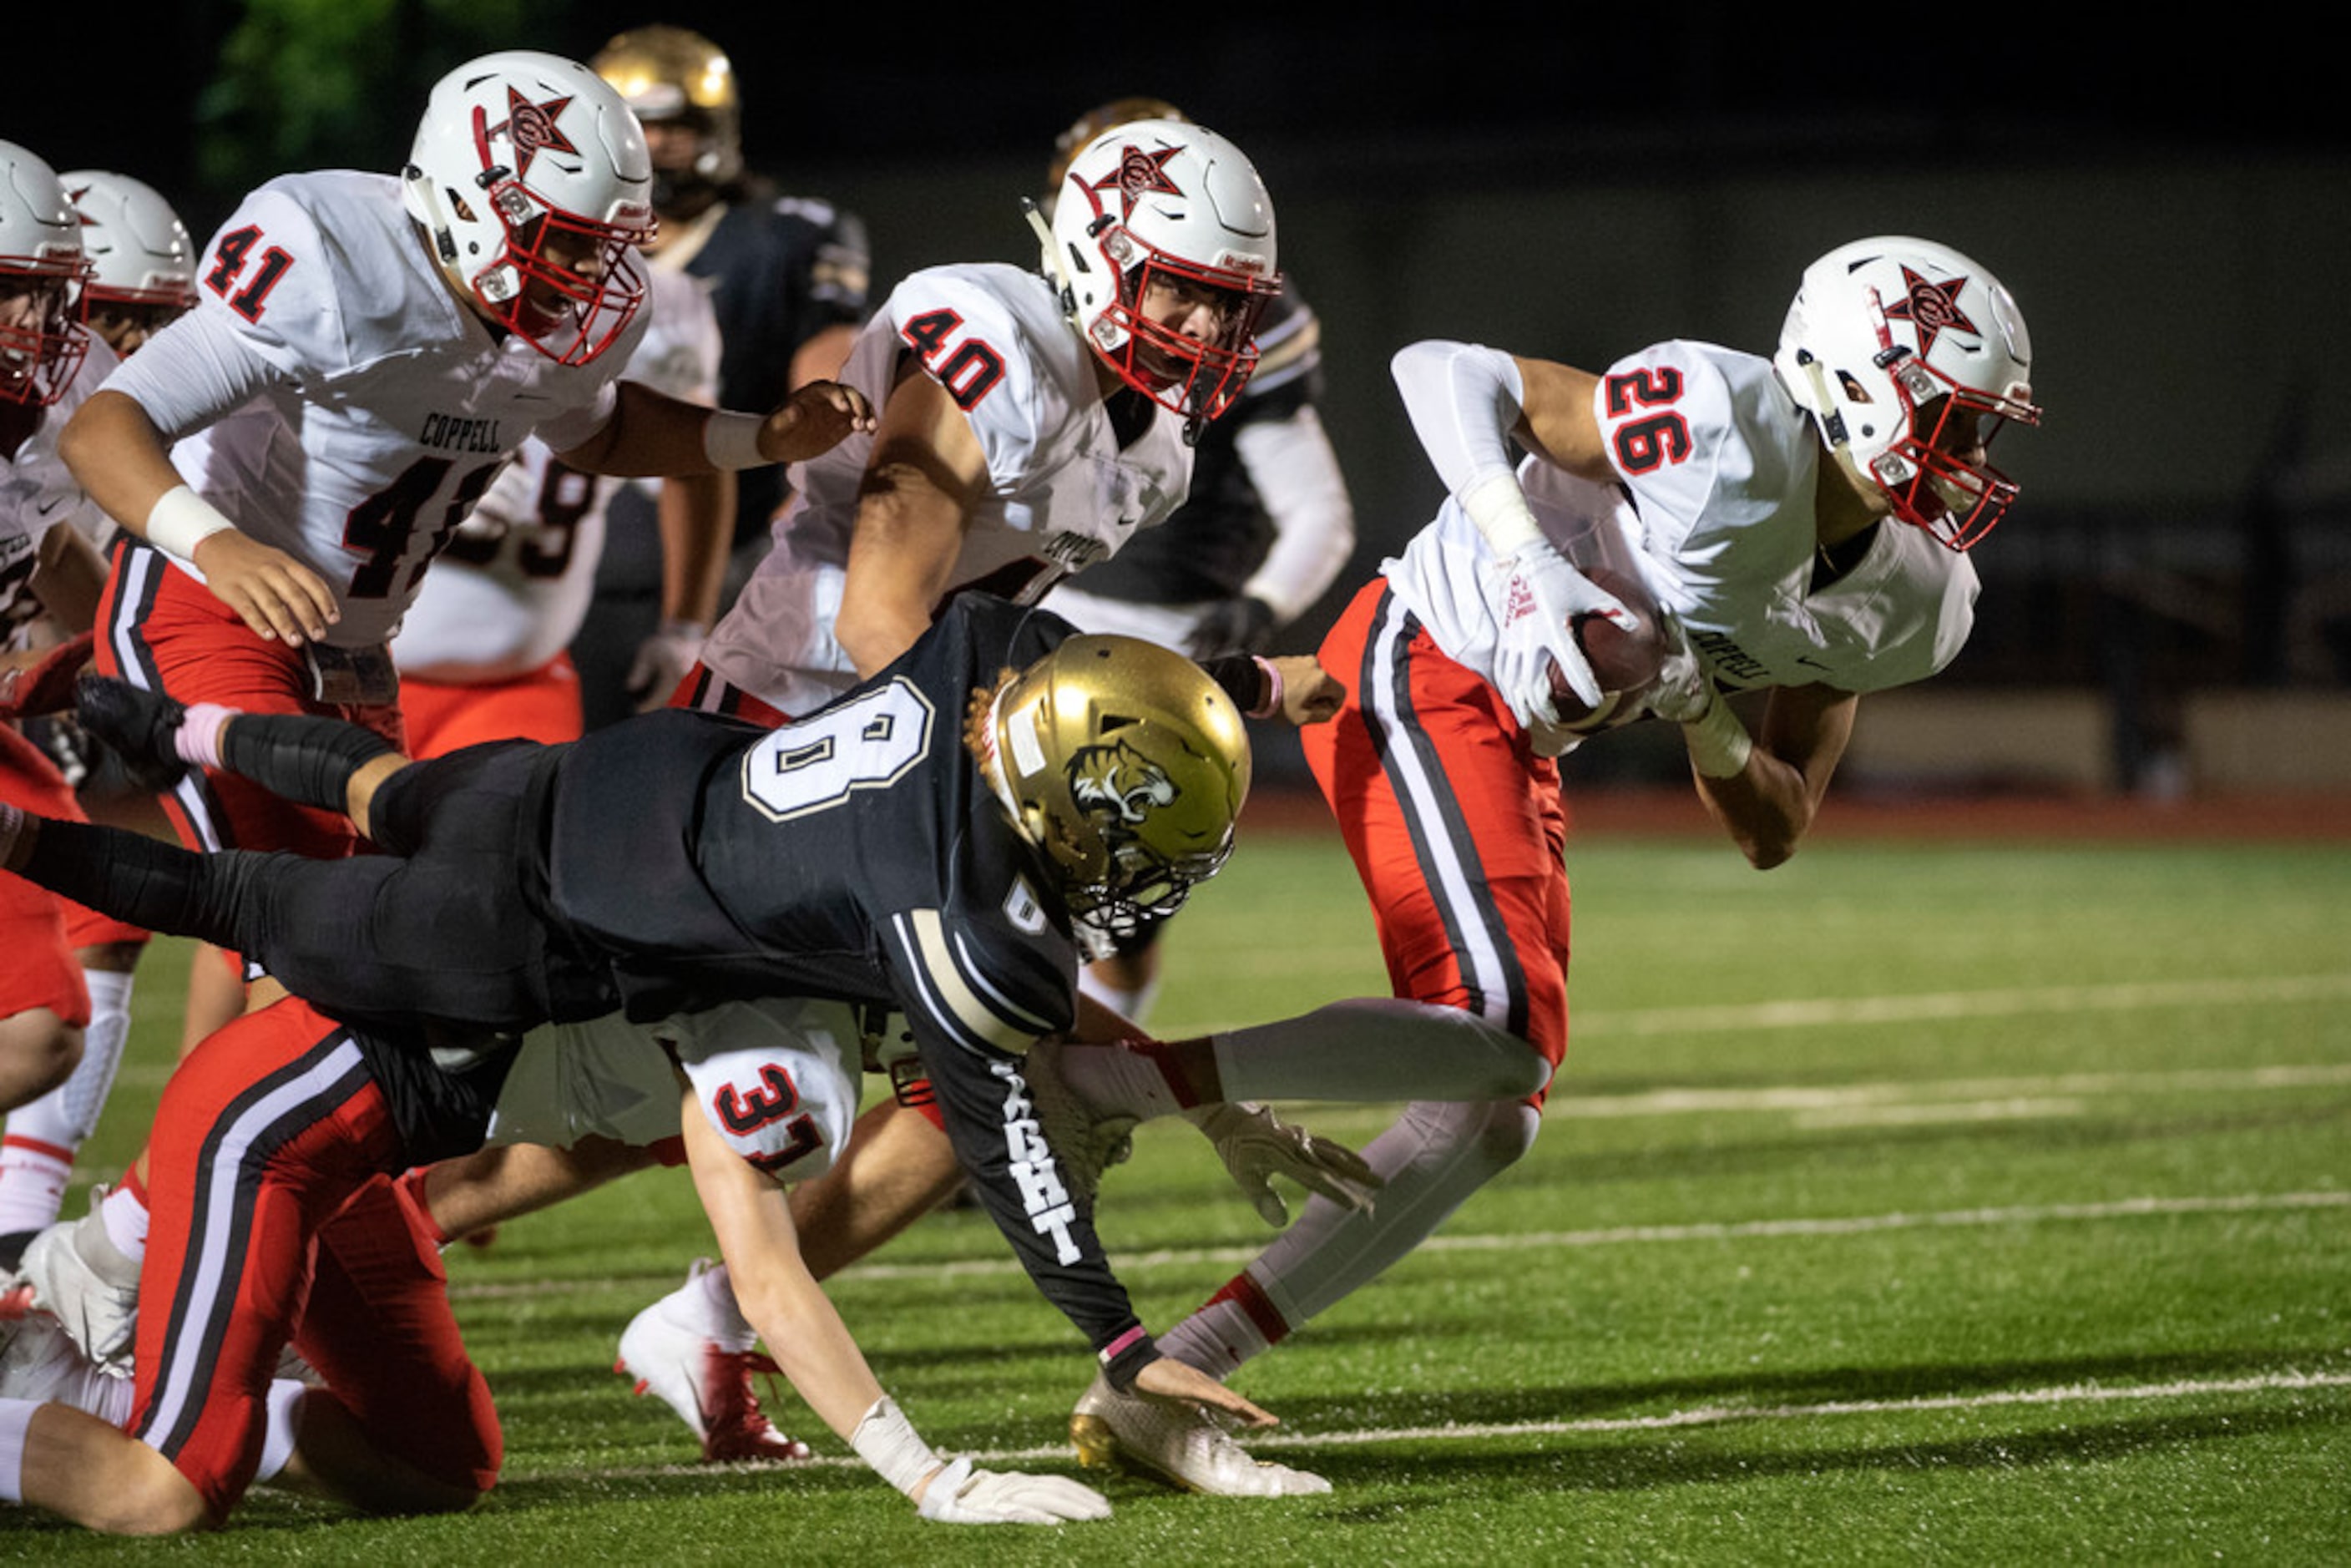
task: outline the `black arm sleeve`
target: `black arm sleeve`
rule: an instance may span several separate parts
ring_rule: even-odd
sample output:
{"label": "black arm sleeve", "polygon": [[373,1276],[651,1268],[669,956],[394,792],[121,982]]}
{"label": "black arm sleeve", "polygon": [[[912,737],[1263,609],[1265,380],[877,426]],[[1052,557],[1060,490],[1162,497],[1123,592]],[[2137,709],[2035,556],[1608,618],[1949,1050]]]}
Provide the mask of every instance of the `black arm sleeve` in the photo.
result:
{"label": "black arm sleeve", "polygon": [[1262,707],[1268,695],[1268,677],[1256,658],[1250,655],[1236,653],[1217,656],[1202,662],[1202,666],[1232,700],[1243,715],[1254,715]]}
{"label": "black arm sleeve", "polygon": [[1109,1264],[1093,1227],[1091,1200],[1068,1188],[1045,1137],[1017,1060],[984,1058],[960,1046],[929,1038],[918,1025],[917,1042],[957,1157],[991,1217],[1041,1292],[1080,1329],[1121,1388],[1157,1354]]}

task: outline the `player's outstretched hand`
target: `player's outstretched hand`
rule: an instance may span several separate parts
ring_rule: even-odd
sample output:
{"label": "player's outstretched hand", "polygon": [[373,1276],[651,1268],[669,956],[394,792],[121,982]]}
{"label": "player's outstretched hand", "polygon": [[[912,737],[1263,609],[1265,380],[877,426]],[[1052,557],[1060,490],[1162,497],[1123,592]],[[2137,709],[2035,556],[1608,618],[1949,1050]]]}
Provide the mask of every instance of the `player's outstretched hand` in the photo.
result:
{"label": "player's outstretched hand", "polygon": [[1278,1425],[1280,1418],[1202,1372],[1171,1357],[1161,1356],[1146,1364],[1134,1381],[1134,1393],[1154,1399],[1188,1403],[1225,1415],[1242,1429],[1265,1429]]}
{"label": "player's outstretched hand", "polygon": [[1346,698],[1346,689],[1343,684],[1325,671],[1312,655],[1290,655],[1271,659],[1282,679],[1282,715],[1298,727],[1328,721],[1336,716]]}
{"label": "player's outstretched hand", "polygon": [[758,435],[761,455],[776,463],[797,463],[820,455],[854,433],[873,431],[876,423],[872,409],[864,395],[853,388],[826,380],[804,384],[766,418]]}
{"label": "player's outstretched hand", "polygon": [[1108,1518],[1112,1504],[1099,1493],[1075,1480],[1058,1476],[975,1469],[968,1457],[956,1459],[930,1478],[918,1509],[920,1518],[943,1523],[1057,1525],[1066,1521]]}
{"label": "player's outstretched hand", "polygon": [[236,612],[253,632],[266,641],[281,640],[290,647],[323,638],[328,627],[340,619],[334,594],[322,578],[291,556],[231,528],[207,536],[194,547],[193,559],[213,594]]}
{"label": "player's outstretched hand", "polygon": [[1353,1149],[1311,1134],[1301,1126],[1281,1123],[1269,1108],[1248,1103],[1228,1103],[1182,1113],[1210,1140],[1234,1180],[1268,1226],[1285,1227],[1290,1218],[1285,1199],[1271,1186],[1270,1177],[1279,1175],[1356,1212],[1369,1212],[1382,1180]]}
{"label": "player's outstretched hand", "polygon": [[0,672],[0,722],[57,713],[73,706],[78,674],[93,656],[94,634],[86,630],[76,636],[37,653],[8,656],[19,661]]}

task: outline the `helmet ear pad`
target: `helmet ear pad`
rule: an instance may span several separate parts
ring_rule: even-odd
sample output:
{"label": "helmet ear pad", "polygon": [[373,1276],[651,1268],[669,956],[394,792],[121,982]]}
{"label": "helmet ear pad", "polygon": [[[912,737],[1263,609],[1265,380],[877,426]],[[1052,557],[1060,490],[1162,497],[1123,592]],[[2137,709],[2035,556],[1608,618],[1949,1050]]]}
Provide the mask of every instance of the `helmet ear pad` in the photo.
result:
{"label": "helmet ear pad", "polygon": [[1988,270],[1949,246],[1907,236],[1878,236],[1841,246],[1809,266],[1787,317],[1773,363],[1792,398],[1815,421],[1824,445],[1864,483],[1875,486],[1896,518],[1925,529],[1948,548],[1963,551],[1990,530],[2013,504],[2019,487],[1987,461],[1990,442],[2007,423],[2039,423],[2040,409],[2031,401],[2031,342],[2021,313],[2009,291]]}
{"label": "helmet ear pad", "polygon": [[1234,824],[1248,791],[1251,759],[1245,729],[1229,696],[1196,665],[1165,648],[1128,637],[1079,635],[1006,683],[988,716],[1004,792],[1023,832],[1051,863],[1071,916],[1116,934],[1134,931],[1179,907],[1192,886],[1216,873],[1230,852]]}

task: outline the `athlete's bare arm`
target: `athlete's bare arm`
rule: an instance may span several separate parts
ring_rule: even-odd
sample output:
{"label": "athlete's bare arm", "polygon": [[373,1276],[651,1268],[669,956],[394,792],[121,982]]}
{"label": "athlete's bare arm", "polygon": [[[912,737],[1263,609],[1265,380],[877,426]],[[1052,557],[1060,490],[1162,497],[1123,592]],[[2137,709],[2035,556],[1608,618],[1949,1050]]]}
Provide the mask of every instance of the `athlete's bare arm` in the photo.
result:
{"label": "athlete's bare arm", "polygon": [[937,602],[946,591],[975,500],[987,473],[985,454],[967,418],[942,386],[925,373],[904,375],[888,398],[862,485],[835,634],[862,678],[872,674],[910,648],[929,626]]}
{"label": "athlete's bare arm", "polygon": [[1557,467],[1595,483],[1614,484],[1618,477],[1608,458],[1593,408],[1596,376],[1554,361],[1517,358],[1516,361],[1525,389],[1521,417],[1513,434],[1523,445]]}
{"label": "athlete's bare arm", "polygon": [[690,1085],[682,1090],[681,1122],[690,1173],[724,1256],[738,1305],[800,1396],[836,1434],[846,1439],[883,1393],[850,1332],[803,1262],[783,1186],[728,1146],[710,1124]]}
{"label": "athlete's bare arm", "polygon": [[[585,442],[556,455],[568,465],[586,472],[625,476],[694,475],[716,471],[703,440],[714,411],[625,379],[616,384],[616,405],[611,418]],[[765,417],[756,438],[760,457],[769,463],[794,463],[821,455],[854,431],[872,428],[872,413],[862,392],[831,382],[818,382],[799,389]]]}
{"label": "athlete's bare arm", "polygon": [[[58,437],[58,453],[91,500],[131,532],[145,539],[157,501],[187,483],[172,463],[162,434],[140,403],[125,393],[101,389],[80,406]],[[290,556],[233,528],[204,536],[190,554],[211,591],[236,612],[257,636],[295,645],[320,637],[340,614],[332,590],[315,572]]]}
{"label": "athlete's bare arm", "polygon": [[1692,771],[1698,793],[1756,869],[1770,869],[1790,859],[1815,818],[1827,787],[1850,738],[1858,702],[1857,695],[1813,685],[1773,689],[1755,746],[1740,773],[1718,779]]}

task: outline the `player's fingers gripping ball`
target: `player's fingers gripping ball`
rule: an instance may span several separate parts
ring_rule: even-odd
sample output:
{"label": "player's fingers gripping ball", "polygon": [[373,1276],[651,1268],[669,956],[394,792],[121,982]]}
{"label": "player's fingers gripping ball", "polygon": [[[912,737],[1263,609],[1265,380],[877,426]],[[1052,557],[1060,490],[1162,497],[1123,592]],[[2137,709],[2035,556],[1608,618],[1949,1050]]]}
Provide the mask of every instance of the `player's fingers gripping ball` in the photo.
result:
{"label": "player's fingers gripping ball", "polygon": [[1662,677],[1676,642],[1670,615],[1658,605],[1637,577],[1605,567],[1596,566],[1582,569],[1593,584],[1614,597],[1623,605],[1623,614],[1585,613],[1571,617],[1568,626],[1601,691],[1598,703],[1584,702],[1555,664],[1551,666],[1551,692],[1560,727],[1576,736],[1589,736],[1640,716],[1645,710],[1643,700]]}

